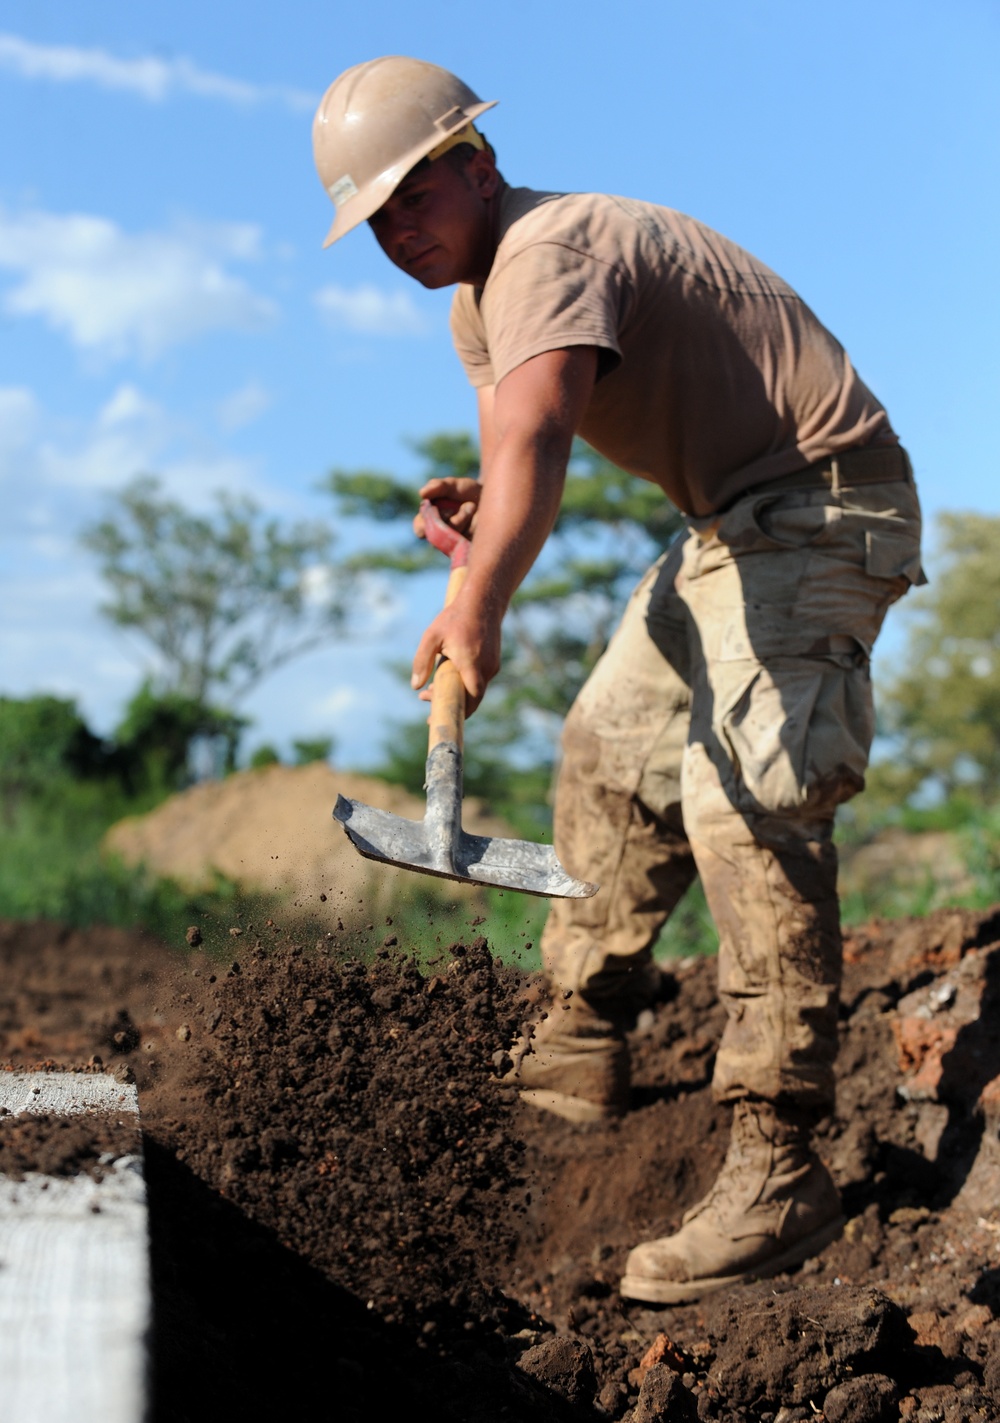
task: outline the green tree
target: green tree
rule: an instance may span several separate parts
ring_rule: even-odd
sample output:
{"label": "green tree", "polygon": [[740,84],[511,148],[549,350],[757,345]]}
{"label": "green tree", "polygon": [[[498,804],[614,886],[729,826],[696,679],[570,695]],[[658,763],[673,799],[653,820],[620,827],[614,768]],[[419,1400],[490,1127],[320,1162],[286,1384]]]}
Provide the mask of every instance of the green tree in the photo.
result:
{"label": "green tree", "polygon": [[24,699],[0,697],[0,796],[5,816],[10,819],[24,800],[46,792],[51,786],[72,778],[95,778],[107,773],[109,750],[101,739],[92,733],[79,713],[74,701],[47,695],[37,695]]}
{"label": "green tree", "polygon": [[292,747],[295,758],[294,765],[301,766],[320,761],[328,761],[333,752],[335,743],[333,737],[326,737],[304,738],[293,740]]}
{"label": "green tree", "polygon": [[896,672],[879,684],[880,726],[889,739],[890,751],[874,766],[869,779],[872,802],[898,806],[917,801],[960,799],[983,806],[1000,802],[1000,559],[1000,517],[966,513],[946,513],[937,518],[938,546],[930,585],[908,598],[909,635]]}
{"label": "green tree", "polygon": [[248,768],[252,770],[265,768],[269,766],[282,764],[280,755],[275,747],[267,742],[256,748],[251,754],[247,763]]}
{"label": "green tree", "polygon": [[112,496],[109,516],[83,531],[83,543],[97,558],[109,595],[101,610],[114,624],[136,634],[155,653],[158,665],[149,687],[154,693],[186,698],[200,707],[232,706],[270,673],[325,641],[341,629],[344,614],[339,572],[331,559],[332,535],[325,523],[298,523],[288,528],[263,515],[255,501],[219,492],[211,513],[198,515],[164,494],[159,479],[143,475]]}
{"label": "green tree", "polygon": [[[153,793],[164,797],[192,779],[199,779],[199,768],[214,776],[234,770],[240,736],[248,724],[247,719],[229,711],[208,706],[197,699],[176,691],[157,692],[147,680],[132,698],[114,735],[114,761],[128,790],[133,794]],[[200,749],[207,764],[203,769],[192,765],[192,748]]]}
{"label": "green tree", "polygon": [[[505,621],[504,665],[469,729],[466,764],[466,785],[504,808],[516,823],[545,799],[560,721],[607,642],[635,582],[651,561],[673,540],[681,518],[659,488],[620,471],[581,441],[575,442],[559,517],[541,558],[516,595]],[[333,470],[325,483],[344,518],[360,516],[401,529],[400,539],[354,554],[347,564],[358,573],[374,571],[405,576],[444,567],[440,553],[414,541],[409,525],[417,506],[416,485],[436,476],[475,477],[479,471],[479,451],[468,433],[442,433],[413,444],[424,464],[418,481],[411,485],[381,472]],[[426,730],[421,724],[394,732],[380,773],[416,788],[422,783]]]}

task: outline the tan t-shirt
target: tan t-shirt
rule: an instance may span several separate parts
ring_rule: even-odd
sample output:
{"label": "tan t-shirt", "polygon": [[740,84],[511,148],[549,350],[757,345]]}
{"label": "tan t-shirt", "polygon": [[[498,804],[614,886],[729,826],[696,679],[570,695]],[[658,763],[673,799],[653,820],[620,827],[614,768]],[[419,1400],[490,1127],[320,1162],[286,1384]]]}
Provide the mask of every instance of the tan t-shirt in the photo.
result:
{"label": "tan t-shirt", "polygon": [[618,466],[660,485],[680,509],[697,516],[715,512],[749,487],[793,472],[826,456],[871,442],[896,442],[886,414],[856,374],[844,350],[791,288],[760,262],[719,234],[677,211],[619,197],[506,189],[502,198],[498,249],[485,288],[458,287],[450,318],[456,348],[473,386],[498,385],[511,370],[541,352],[578,345],[600,347],[599,378],[578,433]]}

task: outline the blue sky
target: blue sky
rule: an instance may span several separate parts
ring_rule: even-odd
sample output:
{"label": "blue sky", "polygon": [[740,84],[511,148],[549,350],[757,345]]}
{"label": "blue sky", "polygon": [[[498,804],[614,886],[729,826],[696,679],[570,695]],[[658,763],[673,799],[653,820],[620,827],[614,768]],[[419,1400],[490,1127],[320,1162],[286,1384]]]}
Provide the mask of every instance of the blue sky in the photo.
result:
{"label": "blue sky", "polygon": [[[316,484],[331,466],[417,471],[408,439],[472,425],[473,402],[447,338],[448,293],[426,293],[388,265],[365,229],[325,253],[320,245],[333,212],[311,166],[310,125],[314,102],[343,67],[383,53],[410,53],[448,66],[498,106],[483,122],[509,180],[534,186],[620,192],[684,209],[744,244],[794,284],[846,346],[912,452],[927,512],[960,508],[1000,513],[997,425],[1000,307],[994,274],[1000,187],[1000,9],[994,0],[867,0],[812,7],[797,0],[704,0],[698,5],[507,0],[503,6],[283,3],[121,3],[6,0],[0,14],[0,466],[4,497],[0,693],[73,695],[99,730],[110,730],[143,671],[143,651],[98,618],[99,581],[77,533],[132,474],[153,470],[177,496],[203,507],[216,487],[249,493],[284,518],[331,513]],[[299,661],[260,688],[245,708],[257,720],[249,742],[333,734],[344,763],[374,759],[384,719],[407,712],[407,696],[381,664],[410,652],[427,606],[392,601],[362,614],[360,636]]]}

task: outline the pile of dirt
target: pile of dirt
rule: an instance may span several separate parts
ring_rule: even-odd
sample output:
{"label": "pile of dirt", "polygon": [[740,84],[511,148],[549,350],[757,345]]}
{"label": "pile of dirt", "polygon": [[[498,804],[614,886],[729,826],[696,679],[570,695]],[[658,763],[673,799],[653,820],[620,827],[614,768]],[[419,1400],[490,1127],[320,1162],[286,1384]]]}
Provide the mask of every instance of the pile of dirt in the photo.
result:
{"label": "pile of dirt", "polygon": [[[291,896],[302,904],[314,904],[321,894],[335,896],[335,907],[359,919],[386,914],[403,888],[412,888],[411,874],[361,858],[331,814],[338,794],[413,820],[423,820],[424,802],[400,788],[380,780],[334,770],[323,761],[300,767],[271,766],[192,786],[145,815],[126,818],[111,828],[104,839],[105,848],[131,865],[142,864],[195,890],[211,885],[216,872],[248,889]],[[471,834],[510,835],[510,829],[488,814],[474,797],[464,801],[464,826]],[[449,883],[450,897],[478,904],[481,892],[472,887]]]}
{"label": "pile of dirt", "polygon": [[238,966],[179,956],[115,931],[68,932],[53,926],[0,926],[0,1059],[78,1064],[95,1055],[139,1081],[149,1180],[155,1296],[153,1420],[238,1419],[314,1405],[345,1419],[383,1413],[444,1420],[671,1420],[961,1423],[1000,1417],[1000,916],[953,912],[856,931],[847,941],[837,1115],[824,1125],[820,1146],[843,1191],[849,1222],[843,1237],[797,1273],[712,1296],[701,1305],[655,1310],[619,1299],[616,1287],[625,1253],[637,1241],[670,1230],[712,1179],[726,1148],[727,1116],[710,1101],[709,1081],[722,1018],[710,960],[674,965],[663,1000],[632,1035],[636,1075],[633,1109],[621,1122],[581,1129],[534,1114],[497,1081],[524,1008],[523,986],[473,936],[419,969],[379,936],[366,963],[347,963],[331,946],[307,950],[276,930],[239,943]]}

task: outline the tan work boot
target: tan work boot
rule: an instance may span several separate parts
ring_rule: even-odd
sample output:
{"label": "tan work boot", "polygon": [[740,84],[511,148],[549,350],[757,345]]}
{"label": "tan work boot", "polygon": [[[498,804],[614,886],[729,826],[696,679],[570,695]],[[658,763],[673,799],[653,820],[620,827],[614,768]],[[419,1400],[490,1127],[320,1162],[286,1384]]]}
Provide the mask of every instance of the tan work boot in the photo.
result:
{"label": "tan work boot", "polygon": [[811,1150],[808,1119],[804,1112],[780,1109],[759,1099],[736,1102],[730,1145],[721,1172],[707,1197],[684,1215],[682,1227],[675,1235],[640,1244],[630,1252],[620,1286],[622,1296],[653,1303],[672,1304],[694,1301],[715,1290],[750,1279],[769,1276],[803,1262],[837,1237],[844,1225],[839,1196],[827,1170]]}
{"label": "tan work boot", "polygon": [[628,1110],[630,1090],[630,1063],[624,1031],[599,1015],[576,994],[567,1004],[557,1000],[542,1020],[511,1051],[514,1065],[504,1080],[519,1087],[521,1097],[530,1104],[576,1123],[597,1122],[623,1115]]}

